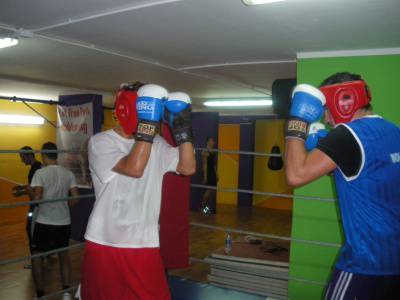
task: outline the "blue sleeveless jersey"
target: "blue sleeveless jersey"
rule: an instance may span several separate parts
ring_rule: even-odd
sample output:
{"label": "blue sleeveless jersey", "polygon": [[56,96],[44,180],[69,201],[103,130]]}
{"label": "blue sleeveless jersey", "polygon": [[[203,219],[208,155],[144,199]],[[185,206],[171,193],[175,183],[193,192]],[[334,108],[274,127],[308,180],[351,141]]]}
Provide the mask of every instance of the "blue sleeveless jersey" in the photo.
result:
{"label": "blue sleeveless jersey", "polygon": [[381,275],[400,274],[400,128],[393,124],[379,117],[372,116],[359,119],[344,125],[352,132],[362,149],[362,164],[359,174],[350,178],[346,177],[338,167],[335,171],[336,186],[345,237],[345,243],[341,251],[336,267],[348,272],[364,274]]}

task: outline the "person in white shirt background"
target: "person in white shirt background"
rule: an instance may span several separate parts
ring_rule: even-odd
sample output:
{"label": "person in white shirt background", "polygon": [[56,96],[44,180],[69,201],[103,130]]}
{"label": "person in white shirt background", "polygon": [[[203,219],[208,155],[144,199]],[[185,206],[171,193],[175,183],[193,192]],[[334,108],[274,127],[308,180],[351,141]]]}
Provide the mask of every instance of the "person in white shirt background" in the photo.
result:
{"label": "person in white shirt background", "polygon": [[[39,204],[35,224],[32,241],[32,254],[44,252],[69,246],[69,242],[71,227],[71,223],[69,205],[74,205],[78,200],[74,199],[69,201],[62,201]],[[75,177],[72,172],[57,164],[57,147],[53,142],[48,142],[42,145],[42,150],[52,150],[55,152],[47,153],[42,153],[42,159],[44,167],[36,171],[30,184],[34,200],[58,199],[70,196],[75,197],[79,195]],[[41,297],[45,295],[44,286],[45,269],[43,257],[32,259],[32,269],[36,290],[37,297]],[[67,251],[58,253],[60,265],[61,277],[63,289],[67,289],[70,287],[71,269],[69,256]],[[72,296],[68,293],[63,294],[63,300],[72,299]]]}

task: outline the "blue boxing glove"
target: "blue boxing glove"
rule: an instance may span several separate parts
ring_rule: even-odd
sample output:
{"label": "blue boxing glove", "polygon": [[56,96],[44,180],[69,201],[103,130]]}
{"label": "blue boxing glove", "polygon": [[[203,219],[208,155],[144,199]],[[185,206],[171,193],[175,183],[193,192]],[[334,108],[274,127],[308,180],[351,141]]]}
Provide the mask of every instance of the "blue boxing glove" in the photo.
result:
{"label": "blue boxing glove", "polygon": [[178,146],[186,142],[193,142],[193,138],[191,122],[191,101],[190,97],[186,93],[180,92],[169,93],[168,99],[165,103],[165,112],[164,114],[165,120],[169,125],[172,131],[175,141]]}
{"label": "blue boxing glove", "polygon": [[315,149],[318,144],[319,139],[327,136],[329,132],[326,130],[325,125],[319,122],[316,122],[311,124],[309,129],[309,133],[305,142],[305,146],[307,151],[311,151]]}
{"label": "blue boxing glove", "polygon": [[148,84],[141,87],[137,92],[138,96],[136,103],[136,108],[138,119],[138,123],[137,130],[135,136],[135,140],[139,141],[143,141],[147,142],[152,143],[155,135],[156,135],[162,115],[163,109],[163,102],[165,98],[167,98],[168,94],[167,90],[159,85],[152,84]]}
{"label": "blue boxing glove", "polygon": [[321,118],[324,111],[325,97],[321,91],[315,87],[307,84],[301,84],[296,86],[293,91],[291,108],[289,113],[290,117],[287,123],[286,132],[286,138],[296,138],[304,140],[306,139],[309,124],[315,122]]}

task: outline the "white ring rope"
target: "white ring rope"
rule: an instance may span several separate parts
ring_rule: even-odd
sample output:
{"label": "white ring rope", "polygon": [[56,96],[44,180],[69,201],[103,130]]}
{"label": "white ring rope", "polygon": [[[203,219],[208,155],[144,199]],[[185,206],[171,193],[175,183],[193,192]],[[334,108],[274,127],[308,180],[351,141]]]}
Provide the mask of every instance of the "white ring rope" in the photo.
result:
{"label": "white ring rope", "polygon": [[[314,201],[329,202],[334,202],[337,200],[333,198],[326,198],[314,196],[303,196],[299,195],[283,194],[257,191],[241,189],[225,188],[221,188],[213,186],[197,184],[191,184],[190,186],[194,188],[212,189],[217,191],[224,192],[230,192],[234,193],[235,192],[249,194],[257,195],[270,196],[284,198],[289,198],[293,199]],[[12,208],[22,206],[26,206],[34,204],[40,204],[52,202],[63,201],[67,201],[76,199],[87,198],[91,198],[96,196],[93,194],[86,195],[82,195],[75,197],[70,197],[54,199],[39,200],[31,201],[24,201],[12,202],[0,203],[0,208]]]}
{"label": "white ring rope", "polygon": [[35,254],[29,256],[25,256],[13,259],[0,260],[0,266],[5,265],[18,263],[33,259],[47,256],[53,254],[55,254],[66,251],[71,249],[80,248],[84,246],[84,243],[79,243],[73,245],[48,251]]}
{"label": "white ring rope", "polygon": [[289,194],[285,194],[266,192],[257,191],[241,189],[227,188],[222,188],[213,186],[197,184],[191,184],[191,187],[209,189],[213,189],[222,192],[234,192],[250,194],[258,195],[271,196],[284,198],[288,198],[306,200],[312,200],[324,202],[334,202],[337,200],[334,198],[328,198],[313,196],[306,196]]}
{"label": "white ring rope", "polygon": [[[74,149],[76,150],[0,150],[0,154],[26,154],[45,153],[80,153],[81,151],[82,150]],[[86,152],[88,151],[83,151],[82,152]]]}
{"label": "white ring rope", "polygon": [[214,152],[220,153],[233,154],[252,155],[257,156],[276,157],[280,157],[283,155],[279,154],[273,153],[255,152],[247,151],[229,150],[217,149],[199,148],[195,148],[195,150]]}
{"label": "white ring rope", "polygon": [[[329,247],[341,247],[340,244],[325,242],[316,241],[310,240],[306,240],[288,237],[262,233],[255,232],[220,226],[210,225],[202,223],[195,222],[191,222],[190,225],[194,227],[204,228],[226,232],[238,233],[239,234],[255,236],[282,240],[315,245]],[[0,266],[3,265],[12,264],[25,261],[34,258],[42,257],[61,252],[71,249],[83,247],[84,243],[79,243],[71,246],[66,247],[27,256],[16,258],[14,259],[0,260]]]}
{"label": "white ring rope", "polygon": [[[195,150],[198,151],[205,151],[221,153],[230,154],[255,155],[254,156],[277,157],[281,157],[282,155],[281,154],[271,153],[258,152],[246,151],[232,150],[214,149],[210,149],[206,148],[196,147]],[[79,153],[82,151],[78,149],[61,149],[59,150],[0,150],[0,154],[23,154],[44,153]]]}
{"label": "white ring rope", "polygon": [[0,209],[3,208],[13,208],[22,206],[26,206],[40,204],[55,202],[65,201],[76,200],[86,198],[92,198],[96,195],[92,194],[87,194],[89,195],[82,195],[71,197],[60,198],[52,199],[48,199],[29,201],[20,201],[16,202],[0,203]]}
{"label": "white ring rope", "polygon": [[227,232],[237,233],[239,234],[256,236],[260,237],[276,239],[301,243],[312,244],[322,246],[331,247],[335,247],[339,248],[342,246],[339,244],[333,243],[308,240],[294,238],[269,234],[260,233],[243,230],[233,228],[211,225],[206,224],[202,223],[192,222],[190,224],[191,226],[204,228],[222,231]]}
{"label": "white ring rope", "polygon": [[[60,295],[66,292],[69,292],[73,294],[78,288],[79,286],[77,285],[75,286],[73,286],[67,289],[60,290],[56,292],[49,294],[46,295],[39,298],[33,298],[35,299],[42,300],[46,300]],[[74,296],[73,299],[75,299]]]}

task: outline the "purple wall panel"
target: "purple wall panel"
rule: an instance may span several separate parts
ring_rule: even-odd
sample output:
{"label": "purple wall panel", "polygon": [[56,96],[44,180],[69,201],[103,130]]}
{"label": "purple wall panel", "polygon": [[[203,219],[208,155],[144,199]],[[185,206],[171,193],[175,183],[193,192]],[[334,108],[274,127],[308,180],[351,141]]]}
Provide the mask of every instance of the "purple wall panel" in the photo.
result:
{"label": "purple wall panel", "polygon": [[[253,190],[253,169],[254,155],[240,155],[239,160],[239,177],[238,188],[242,189]],[[248,123],[240,124],[240,151],[250,151],[254,152],[255,124],[254,122]],[[245,206],[249,207],[252,206],[252,195],[250,194],[238,193],[238,206]]]}

